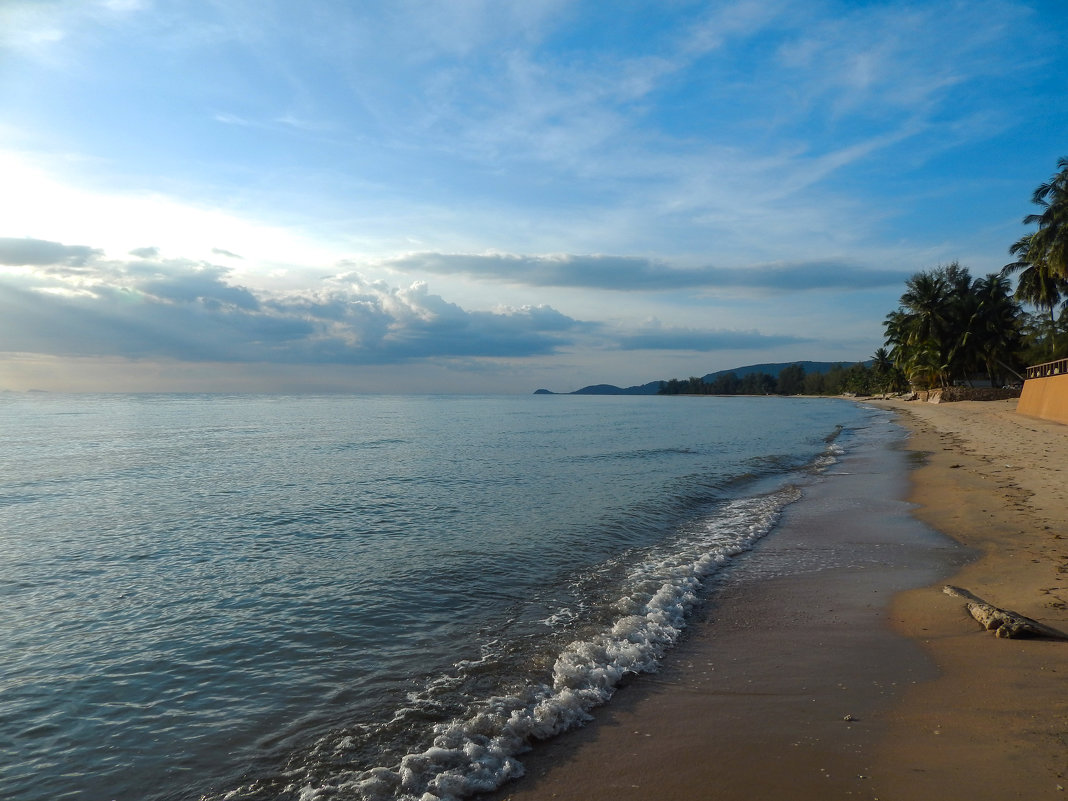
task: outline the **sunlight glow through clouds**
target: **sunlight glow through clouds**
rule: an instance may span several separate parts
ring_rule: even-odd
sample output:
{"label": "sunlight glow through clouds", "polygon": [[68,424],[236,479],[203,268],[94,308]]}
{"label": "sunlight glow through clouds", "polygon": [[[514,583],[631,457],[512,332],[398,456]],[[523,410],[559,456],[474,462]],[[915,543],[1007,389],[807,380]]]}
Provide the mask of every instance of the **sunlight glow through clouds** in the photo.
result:
{"label": "sunlight glow through clouds", "polygon": [[[1034,188],[1067,151],[1068,103],[1063,88],[1068,7],[1048,0],[872,0],[688,0],[611,5],[589,0],[460,0],[297,4],[276,0],[8,0],[0,5],[0,239],[9,260],[0,271],[0,300],[30,331],[0,327],[0,355],[40,348],[38,366],[68,358],[71,377],[96,358],[117,376],[125,364],[189,363],[182,375],[209,383],[227,372],[200,363],[233,364],[257,386],[304,376],[342,364],[366,377],[340,382],[347,387],[411,388],[414,368],[428,390],[499,386],[505,392],[549,385],[553,363],[570,382],[629,384],[757,362],[867,358],[881,342],[881,323],[909,273],[960,257],[977,276],[1001,268]],[[51,314],[69,316],[69,325],[45,326]],[[30,250],[40,256],[31,265],[11,263]],[[154,372],[130,368],[141,387]]]}
{"label": "sunlight glow through clouds", "polygon": [[[289,265],[331,271],[339,255],[294,231],[250,221],[220,210],[193,206],[171,197],[152,192],[136,195],[111,194],[70,186],[25,163],[16,155],[0,152],[0,174],[5,175],[8,191],[0,190],[0,219],[4,219],[4,230],[29,237],[49,239],[56,219],[63,219],[64,235],[69,243],[92,242],[113,257],[121,257],[140,247],[154,247],[163,253],[197,259],[219,259],[221,249],[241,257],[241,261],[226,260],[236,273],[247,272],[243,280],[255,282],[262,269],[278,271]],[[242,260],[261,265],[261,269],[243,268]]]}

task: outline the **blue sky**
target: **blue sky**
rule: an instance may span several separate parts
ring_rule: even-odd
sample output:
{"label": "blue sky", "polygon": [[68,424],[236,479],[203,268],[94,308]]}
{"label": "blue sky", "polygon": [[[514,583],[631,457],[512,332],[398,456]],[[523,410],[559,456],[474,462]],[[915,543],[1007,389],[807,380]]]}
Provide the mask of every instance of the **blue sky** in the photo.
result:
{"label": "blue sky", "polygon": [[0,389],[444,392],[569,391],[591,383],[633,384],[761,362],[865,359],[882,343],[882,319],[896,304],[907,275],[957,258],[977,275],[1000,269],[1030,207],[1030,194],[1068,153],[1068,7],[1061,0],[882,2],[799,0],[615,2],[460,0],[367,2],[265,0],[3,0],[0,17]]}

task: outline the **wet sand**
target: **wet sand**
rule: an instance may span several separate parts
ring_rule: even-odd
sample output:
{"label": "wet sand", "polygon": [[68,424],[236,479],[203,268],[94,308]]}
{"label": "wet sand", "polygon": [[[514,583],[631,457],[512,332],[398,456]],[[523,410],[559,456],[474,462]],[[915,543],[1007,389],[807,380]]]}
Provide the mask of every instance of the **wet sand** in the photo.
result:
{"label": "wet sand", "polygon": [[950,582],[1061,630],[1068,629],[1068,555],[1064,478],[1068,469],[1068,428],[1014,415],[1014,403],[889,404],[912,433],[907,448],[929,454],[923,467],[909,471],[910,453],[898,448],[879,446],[847,456],[785,513],[780,528],[736,566],[659,673],[630,680],[591,725],[539,746],[523,758],[528,776],[502,788],[490,799],[664,799],[882,799],[886,801],[1065,798],[1068,751],[1068,642],[997,640],[967,616],[961,601],[940,592]]}
{"label": "wet sand", "polygon": [[[911,591],[895,598],[891,615],[895,628],[921,643],[940,669],[939,679],[911,688],[891,711],[888,734],[879,753],[884,768],[883,799],[1063,799],[1068,785],[1068,642],[1049,640],[1003,640],[979,629],[955,599],[940,593],[940,586]],[[1015,414],[1015,401],[945,403],[894,403],[913,433],[911,446],[930,452],[927,466],[917,472],[912,498],[920,505],[916,516],[976,550],[981,556],[949,580],[998,606],[1011,609],[1068,633],[1068,427]]]}

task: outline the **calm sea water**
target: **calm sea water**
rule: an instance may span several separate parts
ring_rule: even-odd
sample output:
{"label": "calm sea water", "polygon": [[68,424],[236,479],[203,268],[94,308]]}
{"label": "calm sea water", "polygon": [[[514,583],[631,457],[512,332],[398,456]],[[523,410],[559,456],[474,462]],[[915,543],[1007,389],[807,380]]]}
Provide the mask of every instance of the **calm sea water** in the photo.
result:
{"label": "calm sea water", "polygon": [[835,400],[552,396],[490,397],[52,396],[0,395],[4,452],[0,474],[0,797],[17,801],[44,799],[305,799],[455,798],[495,787],[520,772],[526,744],[583,722],[628,673],[655,670],[718,569],[772,530],[780,512],[882,413]]}

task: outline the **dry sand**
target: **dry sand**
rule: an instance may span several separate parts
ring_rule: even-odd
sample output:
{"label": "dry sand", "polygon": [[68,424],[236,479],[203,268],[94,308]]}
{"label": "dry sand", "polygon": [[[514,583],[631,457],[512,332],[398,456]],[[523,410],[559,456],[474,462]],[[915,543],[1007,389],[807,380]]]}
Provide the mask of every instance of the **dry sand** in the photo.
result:
{"label": "dry sand", "polygon": [[[957,600],[932,587],[900,594],[892,606],[892,621],[899,631],[923,643],[940,670],[940,678],[911,688],[891,711],[888,735],[880,748],[884,799],[1063,799],[1068,780],[1068,642],[1045,640],[1002,640],[976,628]],[[980,557],[950,579],[999,607],[1012,609],[1068,633],[1068,427],[1015,414],[1015,401],[945,403],[945,405],[894,402],[913,434],[909,447],[930,453],[926,466],[916,473],[912,497],[920,506],[916,516],[979,552]]]}
{"label": "dry sand", "polygon": [[923,466],[908,474],[915,508],[901,500],[909,489],[900,462],[909,455],[891,450],[844,459],[839,476],[810,488],[805,501],[789,509],[783,523],[790,536],[772,536],[739,565],[658,675],[634,678],[587,727],[542,745],[523,759],[529,774],[489,798],[498,799],[644,800],[877,799],[884,801],[981,801],[1064,799],[1068,780],[1068,641],[997,639],[967,616],[961,600],[940,592],[948,582],[1063,631],[1068,631],[1068,427],[1015,415],[1015,402],[928,404],[891,401],[877,404],[895,410],[912,433],[907,448],[927,454]]}

